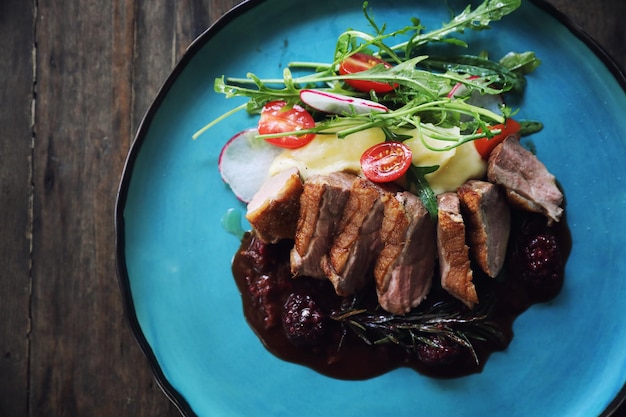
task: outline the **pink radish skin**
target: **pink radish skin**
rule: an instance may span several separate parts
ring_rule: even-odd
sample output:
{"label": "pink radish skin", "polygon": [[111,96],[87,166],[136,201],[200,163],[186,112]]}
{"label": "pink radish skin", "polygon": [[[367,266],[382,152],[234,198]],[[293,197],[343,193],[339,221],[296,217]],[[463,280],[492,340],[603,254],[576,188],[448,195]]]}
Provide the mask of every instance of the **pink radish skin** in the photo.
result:
{"label": "pink radish skin", "polygon": [[[500,107],[504,102],[503,97],[499,95],[480,94],[478,91],[473,91],[467,102],[470,104],[487,109],[497,114],[500,114]],[[459,82],[451,89],[447,96],[450,99],[466,95],[468,90],[465,84]],[[480,78],[477,76],[471,76],[469,80]]]}
{"label": "pink radish skin", "polygon": [[238,133],[225,143],[221,151],[218,160],[218,169],[223,180],[228,185],[239,200],[245,203],[249,202],[269,176],[269,167],[277,155],[284,150],[272,145],[263,140],[256,139],[257,129],[248,129]]}
{"label": "pink radish skin", "polygon": [[305,89],[300,91],[300,98],[305,104],[319,111],[334,114],[367,114],[374,112],[383,113],[389,110],[386,106],[369,100],[347,96],[339,94],[310,89]]}
{"label": "pink radish skin", "polygon": [[[454,98],[465,95],[466,94],[468,90],[464,83],[458,82],[450,91],[447,96],[449,98]],[[480,77],[476,76],[470,76],[467,80],[472,80]]]}

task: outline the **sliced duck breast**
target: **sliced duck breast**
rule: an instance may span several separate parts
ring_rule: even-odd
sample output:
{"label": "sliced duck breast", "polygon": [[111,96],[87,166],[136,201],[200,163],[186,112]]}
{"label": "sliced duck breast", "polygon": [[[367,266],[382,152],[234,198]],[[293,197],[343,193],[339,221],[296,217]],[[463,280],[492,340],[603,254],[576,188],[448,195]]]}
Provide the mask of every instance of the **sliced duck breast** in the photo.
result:
{"label": "sliced duck breast", "polygon": [[382,247],[380,232],[383,216],[383,203],[381,199],[386,192],[376,185],[365,178],[357,178],[354,182],[347,202],[340,220],[337,226],[337,232],[327,256],[322,258],[322,268],[326,276],[332,283],[337,294],[341,296],[349,295],[364,287],[372,278],[373,265]]}
{"label": "sliced duck breast", "polygon": [[512,206],[525,210],[544,214],[548,219],[549,223],[558,222],[563,212],[561,205],[563,201],[563,195],[556,183],[555,177],[549,172],[544,164],[532,153],[523,147],[515,137],[510,137],[494,148],[489,158],[487,174],[489,181],[501,185],[505,188],[507,197]]}
{"label": "sliced duck breast", "polygon": [[254,196],[247,206],[246,217],[256,232],[257,236],[265,243],[275,243],[283,239],[294,239],[296,231],[301,195],[304,188],[297,169],[293,168],[279,173],[268,179]]}
{"label": "sliced duck breast", "polygon": [[467,228],[467,238],[472,258],[476,263],[488,276],[493,277],[497,276],[504,264],[510,231],[510,208],[505,195],[499,186],[486,181],[470,180],[457,189],[457,193],[461,203],[462,212]]}
{"label": "sliced duck breast", "polygon": [[473,281],[473,275],[470,265],[469,248],[466,244],[466,229],[460,207],[460,200],[457,194],[453,192],[446,192],[437,196],[438,208],[437,242],[442,286],[445,290],[471,308],[479,301]]}
{"label": "sliced duck breast", "polygon": [[350,195],[353,183],[356,179],[355,175],[339,172],[326,175],[315,175],[308,178],[304,185],[300,200],[300,207],[295,236],[294,246],[290,253],[291,271],[294,276],[308,276],[316,278],[324,278],[325,274],[320,265],[320,260],[328,253],[335,234],[336,229]]}
{"label": "sliced duck breast", "polygon": [[436,232],[435,223],[431,218],[426,208],[418,197],[408,192],[402,192],[395,194],[389,194],[384,200],[384,216],[381,229],[381,239],[383,243],[383,248],[376,262],[374,270],[378,300],[382,308],[391,313],[399,315],[404,315],[421,303],[430,290],[436,261]]}

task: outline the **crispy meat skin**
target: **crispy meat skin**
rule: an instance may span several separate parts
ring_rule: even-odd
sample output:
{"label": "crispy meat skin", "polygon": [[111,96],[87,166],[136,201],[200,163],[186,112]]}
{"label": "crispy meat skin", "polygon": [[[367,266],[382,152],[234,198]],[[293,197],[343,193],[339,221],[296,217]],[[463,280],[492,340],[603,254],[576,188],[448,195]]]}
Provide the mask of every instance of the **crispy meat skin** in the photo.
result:
{"label": "crispy meat skin", "polygon": [[479,301],[473,280],[472,261],[489,276],[496,277],[503,268],[511,226],[511,206],[543,214],[549,223],[560,221],[562,214],[563,195],[557,186],[555,178],[539,160],[519,143],[519,138],[509,136],[493,150],[488,161],[487,180],[469,180],[455,191],[437,195],[438,210],[437,219],[433,220],[419,198],[414,194],[374,183],[364,178],[341,172],[312,176],[303,184],[296,169],[285,171],[270,179],[248,205],[247,217],[261,240],[271,244],[283,239],[294,239],[290,257],[292,274],[330,280],[339,296],[354,294],[374,279],[380,307],[393,314],[404,315],[419,305],[431,289],[433,276],[438,263],[442,288],[472,309]]}
{"label": "crispy meat skin", "polygon": [[509,137],[496,147],[492,152],[489,158],[487,175],[490,182],[502,185],[506,190],[507,198],[513,206],[529,211],[541,213],[547,216],[549,223],[558,222],[563,212],[561,205],[563,201],[563,195],[556,184],[555,176],[550,173],[542,162],[532,153],[524,148],[517,139]]}
{"label": "crispy meat skin", "polygon": [[442,287],[452,295],[471,308],[478,302],[478,298],[475,287],[472,281],[473,275],[470,265],[469,249],[465,242],[465,225],[460,210],[460,200],[455,192],[447,192],[437,196],[438,206],[437,246],[438,248]]}
{"label": "crispy meat skin", "polygon": [[348,295],[365,286],[371,277],[372,267],[382,247],[382,243],[380,239],[380,229],[384,213],[381,198],[384,191],[370,181],[363,178],[358,178],[354,182],[340,221],[337,226],[337,233],[329,252],[322,259],[321,265],[326,276],[332,283],[338,295]]}
{"label": "crispy meat skin", "polygon": [[308,276],[316,278],[325,278],[325,274],[321,267],[320,262],[323,256],[327,254],[334,237],[335,231],[349,197],[352,184],[357,178],[352,175],[338,172],[323,176],[312,176],[305,182],[303,191],[300,200],[300,208],[294,246],[291,252],[291,269],[294,276]]}
{"label": "crispy meat skin", "polygon": [[275,243],[283,239],[293,239],[295,235],[300,202],[300,197],[303,190],[303,185],[296,168],[282,171],[266,181],[247,206],[246,217],[256,231],[257,236],[265,243]]}
{"label": "crispy meat skin", "polygon": [[457,189],[457,193],[460,199],[462,211],[467,227],[470,252],[473,259],[484,272],[491,277],[497,276],[504,264],[510,229],[510,209],[503,192],[497,185],[484,181],[470,180]]}
{"label": "crispy meat skin", "polygon": [[418,197],[408,192],[402,192],[395,194],[388,194],[384,200],[384,218],[381,231],[381,238],[384,246],[376,262],[374,270],[378,300],[382,308],[391,313],[401,315],[405,314],[418,305],[425,299],[431,287],[436,259],[435,223]]}

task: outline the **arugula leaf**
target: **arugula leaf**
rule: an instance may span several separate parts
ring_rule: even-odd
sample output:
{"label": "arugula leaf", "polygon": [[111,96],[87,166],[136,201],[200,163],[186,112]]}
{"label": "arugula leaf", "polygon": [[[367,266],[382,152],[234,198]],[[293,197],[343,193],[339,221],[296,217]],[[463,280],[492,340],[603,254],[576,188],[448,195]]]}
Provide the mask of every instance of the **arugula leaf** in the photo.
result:
{"label": "arugula leaf", "polygon": [[538,121],[520,120],[519,122],[521,127],[520,132],[521,137],[526,136],[539,132],[543,129],[543,125],[542,123]]}
{"label": "arugula leaf", "polygon": [[[491,83],[499,86],[503,92],[514,90],[512,91],[522,92],[526,83],[523,72],[514,70],[499,62],[495,62],[484,57],[468,55],[457,55],[459,56],[447,57],[442,56],[432,57],[422,62],[424,66],[431,69],[449,71],[456,73],[464,73],[473,76],[477,76],[486,79]],[[504,61],[513,65],[512,61]]]}
{"label": "arugula leaf", "polygon": [[407,178],[409,182],[409,191],[418,196],[428,211],[432,219],[436,219],[438,214],[438,209],[437,200],[434,192],[426,180],[425,175],[435,172],[439,167],[438,165],[421,167],[412,164],[407,173]]}
{"label": "arugula leaf", "polygon": [[386,24],[379,28],[371,13],[367,11],[368,3],[366,0],[363,4],[363,12],[366,19],[375,32],[374,35],[354,30],[347,30],[338,37],[335,53],[335,62],[332,64],[337,64],[351,55],[355,53],[362,52],[377,55],[385,54],[397,63],[402,63],[402,58],[397,55],[394,49],[383,43],[387,39],[413,32],[412,38],[424,28],[418,19],[412,18],[412,24],[386,34],[384,32],[386,29]]}
{"label": "arugula leaf", "polygon": [[541,60],[537,58],[534,52],[527,51],[527,52],[520,53],[510,52],[500,59],[499,63],[508,69],[512,72],[521,76],[531,73],[541,64]]}
{"label": "arugula leaf", "polygon": [[406,49],[406,56],[411,56],[414,49],[421,47],[430,42],[444,42],[467,47],[465,42],[459,39],[447,37],[455,33],[463,33],[467,29],[478,31],[489,29],[490,22],[499,20],[521,6],[521,0],[486,0],[473,10],[469,5],[459,14],[453,17],[451,21],[445,24],[439,29],[423,34],[418,34],[411,39],[391,47],[392,50],[399,50]]}

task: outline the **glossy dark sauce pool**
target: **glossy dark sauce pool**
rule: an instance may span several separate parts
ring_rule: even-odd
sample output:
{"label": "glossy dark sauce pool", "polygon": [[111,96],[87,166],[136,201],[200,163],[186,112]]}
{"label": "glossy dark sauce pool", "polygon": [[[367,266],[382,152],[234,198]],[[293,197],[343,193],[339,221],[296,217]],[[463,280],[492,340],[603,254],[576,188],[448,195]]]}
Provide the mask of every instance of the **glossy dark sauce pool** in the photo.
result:
{"label": "glossy dark sauce pool", "polygon": [[[243,309],[246,319],[267,349],[281,359],[307,366],[322,374],[338,379],[355,380],[371,378],[399,367],[409,367],[425,375],[441,378],[451,378],[480,372],[488,358],[494,352],[504,350],[513,338],[512,325],[516,317],[535,303],[548,301],[558,295],[563,284],[565,263],[571,248],[571,241],[565,217],[552,227],[547,227],[544,217],[518,212],[514,213],[506,266],[498,278],[492,279],[474,272],[474,280],[481,302],[476,308],[481,309],[486,303],[491,306],[486,320],[499,334],[486,340],[471,340],[475,355],[467,348],[459,345],[444,343],[434,350],[420,342],[408,346],[391,343],[368,345],[342,322],[334,319],[352,303],[354,299],[338,297],[329,281],[309,278],[292,278],[289,269],[289,251],[293,242],[285,241],[275,245],[265,245],[248,232],[233,260],[233,275],[242,296]],[[296,346],[287,336],[284,329],[283,318],[286,303],[291,294],[310,295],[323,316],[323,330],[314,343]],[[438,286],[436,278],[429,296],[416,310],[423,311],[438,303],[444,303],[457,309],[464,314],[473,314],[464,305],[451,297]],[[377,306],[374,287],[359,295],[360,306],[375,312]],[[548,276],[538,281],[532,274]],[[550,242],[555,247],[545,246]]]}

